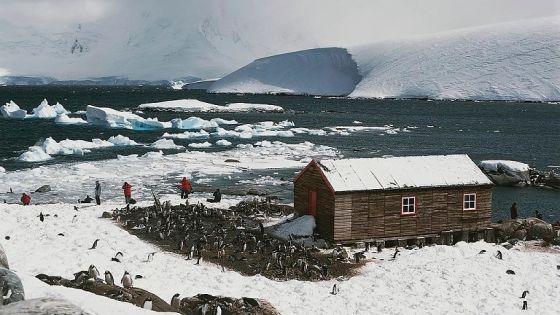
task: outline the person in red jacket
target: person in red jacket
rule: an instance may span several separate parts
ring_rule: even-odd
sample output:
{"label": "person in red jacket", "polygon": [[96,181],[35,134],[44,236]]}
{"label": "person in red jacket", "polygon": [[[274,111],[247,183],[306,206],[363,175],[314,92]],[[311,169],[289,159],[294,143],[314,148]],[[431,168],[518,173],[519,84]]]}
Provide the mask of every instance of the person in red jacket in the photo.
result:
{"label": "person in red jacket", "polygon": [[21,198],[21,202],[22,202],[24,206],[29,205],[31,201],[31,196],[30,196],[25,193],[23,193]]}
{"label": "person in red jacket", "polygon": [[129,204],[130,202],[131,196],[131,192],[132,186],[128,183],[126,181],[122,187],[122,188],[124,192],[125,200],[126,204]]}
{"label": "person in red jacket", "polygon": [[188,195],[192,192],[192,188],[191,184],[187,178],[186,177],[183,177],[182,181],[181,179],[181,199],[188,199]]}

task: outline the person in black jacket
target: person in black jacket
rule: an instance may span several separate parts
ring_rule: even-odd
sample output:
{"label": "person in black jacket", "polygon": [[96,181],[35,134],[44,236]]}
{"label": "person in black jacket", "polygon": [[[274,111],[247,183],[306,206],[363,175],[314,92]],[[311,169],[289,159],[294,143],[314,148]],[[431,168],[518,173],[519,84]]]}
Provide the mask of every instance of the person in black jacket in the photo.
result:
{"label": "person in black jacket", "polygon": [[221,201],[221,197],[222,197],[220,190],[221,189],[216,189],[216,190],[213,194],[214,199],[207,199],[207,202],[216,203]]}

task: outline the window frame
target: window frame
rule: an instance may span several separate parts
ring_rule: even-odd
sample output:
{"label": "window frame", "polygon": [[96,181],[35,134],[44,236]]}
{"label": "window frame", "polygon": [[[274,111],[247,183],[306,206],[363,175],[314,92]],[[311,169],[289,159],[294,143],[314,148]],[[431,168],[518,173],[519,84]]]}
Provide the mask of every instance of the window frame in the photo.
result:
{"label": "window frame", "polygon": [[[464,193],[463,196],[463,200],[462,205],[463,211],[468,211],[477,210],[477,194],[475,193]],[[466,206],[467,202],[469,203],[473,203],[474,205],[474,207],[470,208],[472,207],[467,208]],[[471,200],[467,201],[466,198],[468,196],[474,196],[474,200]]]}
{"label": "window frame", "polygon": [[[415,196],[403,196],[405,197],[401,197],[401,216],[412,216],[417,214],[417,197]],[[411,212],[406,212],[404,211],[405,207],[405,200],[410,201],[408,200],[412,199],[412,203],[407,203],[406,207],[407,206],[408,207],[412,206],[413,207],[413,211]]]}

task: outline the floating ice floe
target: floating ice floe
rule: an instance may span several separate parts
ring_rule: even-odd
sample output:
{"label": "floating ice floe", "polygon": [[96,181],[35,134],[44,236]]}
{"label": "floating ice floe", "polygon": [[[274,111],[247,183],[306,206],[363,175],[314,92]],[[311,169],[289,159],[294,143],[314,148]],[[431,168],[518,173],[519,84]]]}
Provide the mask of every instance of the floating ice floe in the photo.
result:
{"label": "floating ice floe", "polygon": [[91,141],[66,139],[59,142],[50,137],[35,145],[30,147],[27,151],[21,154],[18,158],[19,161],[28,162],[37,162],[51,160],[53,155],[83,155],[89,152],[93,149],[117,146],[128,146],[139,145],[136,142],[122,135],[110,137],[108,140],[94,139]]}
{"label": "floating ice floe", "polygon": [[1,107],[0,108],[0,114],[1,112],[3,118],[12,119],[24,119],[27,115],[27,111],[20,108],[15,102],[11,101],[7,103]]}
{"label": "floating ice floe", "polygon": [[233,144],[230,141],[223,139],[216,141],[216,145],[223,146],[230,146]]}
{"label": "floating ice floe", "polygon": [[140,109],[145,109],[161,111],[193,112],[284,112],[283,108],[277,105],[242,103],[234,103],[223,106],[200,101],[195,99],[183,99],[177,100],[142,104],[137,107]]}
{"label": "floating ice floe", "polygon": [[164,138],[186,139],[207,139],[210,137],[210,133],[204,130],[200,130],[196,132],[186,131],[182,133],[176,134],[165,133],[161,136]]}
{"label": "floating ice floe", "polygon": [[176,145],[172,139],[160,139],[158,140],[152,144],[150,146],[157,149],[183,149],[184,147],[180,145]]}
{"label": "floating ice floe", "polygon": [[197,117],[190,117],[186,119],[175,118],[171,121],[172,127],[178,129],[190,130],[213,129],[218,127],[218,123],[214,121],[210,121]]}
{"label": "floating ice floe", "polygon": [[81,125],[88,124],[88,122],[83,119],[79,117],[70,117],[66,114],[61,114],[56,117],[54,121],[55,123],[65,125]]}
{"label": "floating ice floe", "polygon": [[189,147],[194,148],[207,148],[212,146],[213,145],[209,142],[204,142],[202,143],[191,143],[187,146]]}

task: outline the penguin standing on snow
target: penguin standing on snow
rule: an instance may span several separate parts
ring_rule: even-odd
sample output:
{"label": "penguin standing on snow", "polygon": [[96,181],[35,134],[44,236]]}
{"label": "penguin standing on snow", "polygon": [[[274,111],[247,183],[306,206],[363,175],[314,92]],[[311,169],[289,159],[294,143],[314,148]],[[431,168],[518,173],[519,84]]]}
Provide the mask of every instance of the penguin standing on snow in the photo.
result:
{"label": "penguin standing on snow", "polygon": [[112,275],[109,271],[105,271],[104,277],[105,275],[105,281],[107,285],[109,285],[113,286],[114,284],[114,279]]}
{"label": "penguin standing on snow", "polygon": [[101,239],[96,239],[93,244],[91,248],[90,247],[90,251],[91,249],[95,249],[97,247],[98,241]]}
{"label": "penguin standing on snow", "polygon": [[496,258],[500,259],[501,260],[502,260],[502,256],[503,256],[501,251],[498,250],[496,256]]}
{"label": "penguin standing on snow", "polygon": [[153,307],[152,300],[152,299],[148,297],[148,298],[145,299],[143,303],[142,308],[150,310],[152,310],[152,305]]}
{"label": "penguin standing on snow", "polygon": [[171,300],[171,301],[170,305],[175,308],[179,308],[180,304],[180,300],[179,295],[181,294],[177,293],[175,294],[174,294]]}
{"label": "penguin standing on snow", "polygon": [[121,284],[122,284],[124,288],[129,288],[133,286],[133,281],[130,275],[126,270],[121,280]]}
{"label": "penguin standing on snow", "polygon": [[88,275],[89,273],[90,278],[97,279],[100,275],[99,271],[98,270],[94,265],[90,265],[88,271]]}
{"label": "penguin standing on snow", "polygon": [[336,282],[333,286],[331,293],[333,295],[337,295],[339,292],[339,287],[338,289]]}

